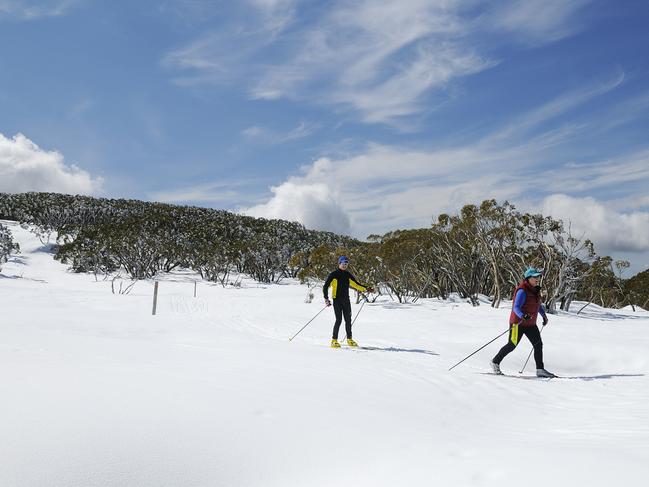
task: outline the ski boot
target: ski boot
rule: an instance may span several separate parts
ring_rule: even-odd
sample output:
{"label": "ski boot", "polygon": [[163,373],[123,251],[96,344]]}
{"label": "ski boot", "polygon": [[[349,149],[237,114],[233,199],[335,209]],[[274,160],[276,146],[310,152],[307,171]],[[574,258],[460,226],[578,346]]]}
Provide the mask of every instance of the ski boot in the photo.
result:
{"label": "ski boot", "polygon": [[347,345],[351,347],[358,347],[358,345],[353,339],[349,338],[347,340]]}
{"label": "ski boot", "polygon": [[331,342],[331,348],[341,348],[341,346],[337,339],[332,339]]}
{"label": "ski boot", "polygon": [[500,368],[499,364],[496,363],[492,361],[490,364],[492,369],[492,372],[495,374],[499,375],[503,375],[503,374]]}
{"label": "ski boot", "polygon": [[556,375],[550,372],[543,368],[539,369],[536,369],[536,375],[537,377],[548,378],[553,378],[557,377]]}

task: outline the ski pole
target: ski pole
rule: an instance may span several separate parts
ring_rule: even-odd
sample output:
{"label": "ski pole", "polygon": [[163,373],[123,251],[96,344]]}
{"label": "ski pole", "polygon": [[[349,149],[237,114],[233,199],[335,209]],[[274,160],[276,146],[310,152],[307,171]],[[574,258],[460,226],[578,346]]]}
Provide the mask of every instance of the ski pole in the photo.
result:
{"label": "ski pole", "polygon": [[[528,356],[522,368],[519,372],[519,374],[522,374],[523,373],[526,366],[529,361],[532,354],[536,345],[537,344],[533,344],[533,347]],[[539,333],[540,335],[545,327],[545,325],[542,325],[542,327]]]}
{"label": "ski pole", "polygon": [[[350,327],[354,324],[358,316],[363,308],[364,304],[368,301],[367,298],[365,298],[362,303],[353,320]],[[345,338],[347,338],[346,336]]]}
{"label": "ski pole", "polygon": [[326,305],[310,320],[294,335],[290,338],[289,337],[289,341],[292,341],[293,337],[294,338],[304,329],[323,311],[329,306],[327,305]]}
{"label": "ski pole", "polygon": [[484,348],[499,338],[504,334],[509,332],[509,328],[502,333],[481,347],[454,365],[450,368],[449,367],[449,371],[451,370]]}

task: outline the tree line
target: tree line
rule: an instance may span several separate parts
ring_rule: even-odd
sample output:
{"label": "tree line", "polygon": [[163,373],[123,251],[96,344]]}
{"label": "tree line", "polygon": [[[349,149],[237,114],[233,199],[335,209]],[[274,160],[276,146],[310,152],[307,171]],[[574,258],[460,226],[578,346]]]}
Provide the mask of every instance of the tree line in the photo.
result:
{"label": "tree line", "polygon": [[226,285],[232,272],[247,274],[262,283],[278,282],[287,277],[295,277],[299,269],[290,266],[291,256],[299,252],[308,252],[321,245],[352,248],[361,243],[354,239],[329,232],[307,230],[299,223],[251,217],[213,209],[120,199],[108,199],[50,193],[30,193],[12,194],[0,193],[0,218],[17,221],[29,228],[45,243],[56,235],[57,248],[55,258],[68,265],[74,272],[87,272],[107,276],[118,271],[124,272],[131,280],[148,279],[161,272],[169,272],[177,268],[193,269],[205,279]]}
{"label": "tree line", "polygon": [[[582,235],[574,235],[569,225],[547,216],[520,212],[510,203],[485,200],[479,205],[466,205],[456,214],[441,214],[426,228],[393,231],[382,235],[371,235],[364,241],[328,232],[307,230],[300,223],[251,217],[213,209],[120,199],[109,199],[48,193],[0,194],[0,219],[16,220],[32,229],[44,243],[56,234],[57,248],[55,258],[69,265],[72,270],[106,276],[122,271],[133,280],[152,278],[158,273],[180,268],[194,269],[205,279],[227,285],[232,274],[246,274],[260,282],[277,282],[288,277],[316,286],[328,275],[340,254],[349,254],[356,277],[399,302],[414,302],[421,298],[446,298],[453,292],[477,306],[481,295],[488,296],[494,308],[511,299],[511,292],[527,266],[544,269],[543,286],[548,310],[569,310],[573,299],[610,307],[639,305],[646,309],[649,304],[649,270],[626,280],[623,274],[630,264],[596,254],[593,243]],[[5,234],[0,229],[0,250],[7,247]]]}
{"label": "tree line", "polygon": [[545,303],[549,311],[569,310],[574,299],[616,308],[628,305],[639,305],[646,309],[649,304],[649,270],[627,280],[622,277],[629,265],[628,261],[614,261],[611,257],[598,255],[591,240],[573,234],[569,225],[547,216],[519,212],[508,202],[500,204],[494,200],[485,200],[479,205],[466,205],[456,215],[442,214],[427,228],[395,231],[367,237],[369,241],[350,249],[322,246],[309,253],[295,254],[293,264],[301,269],[297,276],[304,282],[319,282],[325,278],[336,255],[347,253],[352,257],[352,270],[360,280],[370,283],[399,302],[414,302],[421,298],[435,297],[445,299],[453,292],[477,306],[481,295],[488,296],[493,307],[498,307],[503,300],[509,301],[514,287],[528,266],[533,266],[544,270],[542,283]]}

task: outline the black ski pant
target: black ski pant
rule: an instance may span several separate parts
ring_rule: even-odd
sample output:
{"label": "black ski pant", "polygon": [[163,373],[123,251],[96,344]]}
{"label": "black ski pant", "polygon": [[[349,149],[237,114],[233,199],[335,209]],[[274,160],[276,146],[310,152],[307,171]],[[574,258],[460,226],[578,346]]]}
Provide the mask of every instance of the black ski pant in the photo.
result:
{"label": "black ski pant", "polygon": [[347,338],[352,339],[352,331],[351,324],[352,326],[351,313],[351,304],[349,299],[333,299],[333,305],[336,319],[333,330],[333,339],[338,339],[339,330],[343,316],[344,318]]}
{"label": "black ski pant", "polygon": [[519,342],[522,335],[525,335],[532,344],[534,348],[534,357],[536,364],[536,368],[540,369],[544,368],[543,359],[543,345],[539,329],[537,325],[529,326],[520,326],[516,324],[510,325],[509,338],[507,344],[501,348],[497,355],[493,359],[493,363],[500,364],[504,357],[514,350]]}

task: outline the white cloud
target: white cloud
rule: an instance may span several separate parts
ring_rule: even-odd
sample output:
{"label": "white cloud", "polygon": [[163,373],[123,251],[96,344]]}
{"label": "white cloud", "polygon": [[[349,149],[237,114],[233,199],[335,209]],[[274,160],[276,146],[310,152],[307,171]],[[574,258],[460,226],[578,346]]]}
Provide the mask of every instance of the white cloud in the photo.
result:
{"label": "white cloud", "polygon": [[[201,73],[198,77],[198,82],[204,79],[213,81],[217,79],[221,76],[225,76],[229,70],[228,66],[234,64],[240,54],[229,54],[221,48],[227,35],[215,33],[201,38],[184,47],[167,52],[162,59],[163,66],[171,68],[186,69],[195,70]],[[177,82],[186,83],[181,77]],[[191,81],[192,77],[187,78]]]}
{"label": "white cloud", "polygon": [[[360,237],[396,229],[428,226],[433,217],[441,212],[456,212],[462,205],[492,198],[528,204],[533,210],[548,193],[557,192],[581,196],[595,189],[601,195],[612,192],[606,199],[616,198],[615,192],[623,185],[626,195],[635,194],[636,206],[646,201],[644,188],[649,187],[649,149],[642,149],[615,157],[576,164],[565,153],[566,143],[591,132],[592,125],[560,125],[537,135],[538,128],[548,120],[606,93],[618,86],[622,82],[617,78],[609,83],[584,87],[582,92],[571,92],[572,100],[565,94],[522,116],[510,127],[499,129],[467,145],[445,148],[414,149],[405,147],[369,144],[351,155],[321,158],[301,168],[300,172],[278,187],[297,192],[306,191],[315,185],[325,186],[327,193],[336,194],[337,204],[349,215],[352,235]],[[297,218],[291,205],[275,205],[272,215],[279,218],[287,211],[286,218]],[[627,221],[636,221],[643,213],[625,213]],[[620,243],[611,248],[632,248],[631,244]],[[608,123],[608,113],[602,113],[603,123]],[[626,208],[632,208],[631,203],[625,200]],[[284,192],[281,199],[289,199]],[[516,124],[524,127],[517,131]]]}
{"label": "white cloud", "polygon": [[56,17],[64,15],[73,7],[81,2],[81,0],[47,0],[43,1],[31,0],[0,0],[0,20],[5,19],[22,20],[26,21],[49,17]]}
{"label": "white cloud", "polygon": [[370,83],[356,82],[348,86],[342,86],[330,95],[330,101],[351,107],[361,114],[362,121],[370,123],[384,123],[398,125],[400,119],[420,112],[424,106],[421,102],[422,97],[431,90],[445,87],[454,79],[473,74],[493,66],[494,62],[485,60],[473,52],[469,52],[452,45],[440,46],[431,44],[427,45],[421,44],[411,61],[402,63],[398,72],[384,79],[372,79]]}
{"label": "white cloud", "polygon": [[[571,223],[573,234],[593,239],[600,254],[618,254],[622,252],[649,252],[649,212],[615,210],[616,202],[598,201],[591,197],[577,197],[559,193],[545,197],[546,191],[555,189],[558,181],[578,189],[589,173],[550,174],[540,178],[533,165],[526,164],[521,157],[530,148],[523,145],[518,153],[501,148],[476,147],[456,150],[417,152],[375,145],[362,154],[334,160],[323,158],[302,169],[302,175],[293,177],[273,189],[273,197],[266,203],[244,211],[250,215],[299,221],[309,227],[350,234],[362,238],[373,233],[382,234],[389,230],[429,226],[435,216],[443,212],[457,212],[463,205],[493,198],[499,201],[510,200],[525,211],[540,212]],[[611,176],[610,185],[617,185],[616,173],[625,173],[623,162],[609,162],[608,172]],[[600,177],[600,188],[606,188],[606,177]],[[642,174],[643,178],[649,183],[649,174]],[[628,160],[638,160],[638,156],[630,156]],[[646,203],[646,199],[639,198],[637,202]],[[506,170],[510,165],[515,171]]]}
{"label": "white cloud", "polygon": [[[218,83],[240,83],[255,76],[257,69],[252,60],[258,53],[272,44],[292,20],[295,8],[295,0],[248,0],[244,3],[231,5],[233,11],[228,11],[229,22],[221,22],[217,29],[208,32],[186,45],[169,51],[163,55],[161,62],[163,67],[185,71],[190,74],[174,78],[174,82],[181,86],[193,86]],[[219,11],[212,2],[179,0],[173,0],[163,10],[178,11],[181,17],[223,17],[214,13]]]}
{"label": "white cloud", "polygon": [[528,43],[535,44],[541,44],[555,41],[573,34],[579,29],[579,25],[575,22],[575,14],[592,0],[510,0],[495,2],[493,7],[488,13],[483,20],[495,30],[503,29],[515,34],[521,39]]}
{"label": "white cloud", "polygon": [[473,0],[412,0],[405,2],[388,2],[335,0],[326,9],[300,4],[294,0],[248,0],[247,5],[253,8],[236,20],[200,37],[188,45],[171,51],[164,56],[163,65],[183,70],[186,74],[175,79],[176,83],[187,86],[225,82],[238,83],[256,99],[290,99],[347,109],[367,123],[385,123],[402,129],[412,127],[404,119],[429,109],[424,98],[432,92],[443,92],[454,81],[490,68],[499,62],[490,58],[489,50],[497,41],[539,44],[556,40],[576,32],[575,15],[589,0],[566,2],[559,0],[511,0],[499,2],[477,2]]}
{"label": "white cloud", "polygon": [[283,31],[286,27],[290,25],[294,18],[296,11],[296,0],[249,0],[252,5],[257,8],[262,17],[262,22],[264,29],[276,35]]}
{"label": "white cloud", "polygon": [[580,89],[567,92],[560,95],[548,102],[514,119],[511,124],[502,130],[492,135],[492,140],[501,139],[507,137],[521,136],[526,133],[531,129],[535,129],[541,124],[554,119],[596,98],[612,91],[619,87],[623,84],[626,77],[625,72],[619,72],[607,81],[581,86]]}
{"label": "white cloud", "polygon": [[213,0],[166,0],[159,2],[157,9],[162,15],[183,21],[188,24],[192,24],[209,20],[216,16],[220,13],[220,9],[216,8]]}
{"label": "white cloud", "polygon": [[599,253],[622,252],[626,251],[639,252],[649,251],[649,212],[638,211],[626,212],[615,211],[604,202],[598,201],[591,197],[576,198],[565,194],[554,194],[544,199],[541,206],[541,212],[570,223],[573,234],[579,237],[583,235],[594,242]]}
{"label": "white cloud", "polygon": [[306,184],[302,181],[288,181],[271,189],[273,196],[267,203],[241,210],[244,213],[252,216],[273,219],[278,218],[299,222],[309,229],[326,230],[349,235],[351,226],[349,217],[338,201],[338,197],[335,191],[327,185],[319,183]]}
{"label": "white cloud", "polygon": [[[289,178],[286,182],[272,189],[274,195],[267,203],[244,211],[252,215],[300,221],[307,227],[352,234],[361,237],[394,229],[428,226],[433,215],[441,211],[453,211],[461,205],[486,198],[504,199],[521,193],[516,184],[507,184],[508,177],[500,173],[493,175],[488,174],[490,159],[497,159],[491,154],[481,154],[473,148],[424,152],[406,150],[374,144],[368,147],[364,153],[340,159],[322,158],[302,168],[302,175]],[[477,174],[477,167],[488,169]]]}
{"label": "white cloud", "polygon": [[311,122],[300,122],[296,127],[287,132],[279,132],[259,126],[252,126],[247,128],[242,131],[242,134],[249,139],[256,140],[262,143],[269,144],[279,144],[304,138],[310,136],[319,128],[318,124]]}
{"label": "white cloud", "polygon": [[[575,164],[567,164],[559,170],[560,177],[553,181],[553,187],[555,191],[570,192],[589,192],[614,187],[620,187],[627,188],[626,192],[632,189],[632,185],[643,185],[643,188],[649,187],[649,149],[641,149],[639,151],[604,160],[591,163]],[[646,199],[646,190],[637,197]],[[552,176],[549,172],[539,179],[545,179]]]}
{"label": "white cloud", "polygon": [[243,130],[242,133],[245,137],[252,138],[257,138],[261,139],[268,140],[272,139],[272,132],[269,130],[262,127],[256,126],[252,126]]}
{"label": "white cloud", "polygon": [[240,180],[238,181],[218,181],[184,187],[168,190],[154,191],[147,194],[150,199],[163,202],[201,202],[218,203],[222,204],[243,199],[247,197],[241,189],[258,181],[251,180]]}
{"label": "white cloud", "polygon": [[334,103],[356,111],[364,122],[398,124],[399,118],[421,112],[421,97],[429,90],[443,87],[454,79],[483,70],[493,65],[460,40],[467,30],[456,12],[459,2],[417,1],[404,3],[354,2],[338,2],[313,26],[298,33],[297,50],[289,54],[287,59],[261,72],[257,83],[251,91],[253,97],[264,99],[290,98],[295,99],[317,99],[326,104]]}
{"label": "white cloud", "polygon": [[69,110],[69,117],[73,119],[82,119],[84,115],[95,107],[95,102],[93,99],[86,97],[81,98],[72,105]]}
{"label": "white cloud", "polygon": [[0,133],[0,191],[15,193],[31,191],[41,191],[77,194],[91,194],[100,192],[102,184],[102,178],[94,178],[87,172],[73,165],[66,164],[63,157],[59,152],[43,150],[22,134],[18,134],[10,139]]}

